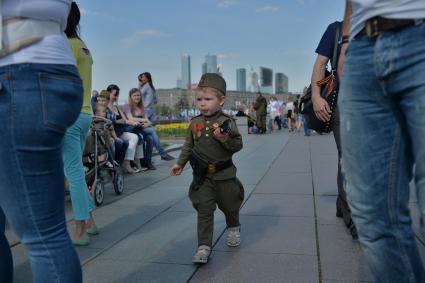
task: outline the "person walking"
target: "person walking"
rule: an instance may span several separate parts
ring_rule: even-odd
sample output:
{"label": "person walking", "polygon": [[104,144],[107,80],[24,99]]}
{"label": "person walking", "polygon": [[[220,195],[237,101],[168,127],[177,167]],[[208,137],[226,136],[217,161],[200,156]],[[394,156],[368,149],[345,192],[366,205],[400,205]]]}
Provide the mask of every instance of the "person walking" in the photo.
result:
{"label": "person walking", "polygon": [[198,248],[192,260],[193,263],[207,263],[212,249],[214,216],[216,206],[225,213],[228,234],[226,243],[230,247],[237,247],[241,244],[240,234],[239,211],[244,198],[244,188],[236,176],[236,168],[232,161],[232,155],[243,148],[242,138],[233,119],[221,111],[225,101],[226,83],[220,75],[213,73],[208,73],[201,76],[196,96],[201,114],[193,118],[187,132],[185,143],[177,163],[171,169],[171,176],[181,175],[184,166],[189,160],[194,172],[194,177],[189,190],[189,197],[198,215]]}
{"label": "person walking", "polygon": [[91,123],[91,108],[90,103],[93,60],[89,50],[79,36],[80,11],[76,3],[72,2],[65,31],[74,57],[76,61],[80,76],[83,82],[83,104],[80,115],[75,123],[66,132],[62,148],[65,175],[68,181],[70,191],[75,229],[71,236],[74,245],[81,246],[89,245],[90,241],[89,234],[95,235],[99,233],[93,217],[92,212],[95,206],[86,184],[85,177],[85,173],[82,158],[87,136]]}
{"label": "person walking", "polygon": [[267,101],[263,95],[259,91],[255,103],[254,108],[256,111],[256,121],[258,132],[256,133],[261,134],[265,134],[267,130],[266,131],[266,126],[267,106]]}
{"label": "person walking", "polygon": [[425,99],[425,0],[395,1],[374,0],[366,1],[354,0],[346,2],[346,8],[339,70],[342,80],[339,104],[341,112],[342,154],[347,186],[347,194],[354,221],[358,229],[360,244],[376,282],[425,282],[425,271],[417,245],[409,209],[409,181],[414,180],[421,217],[421,233],[425,235],[424,217],[425,213],[425,123],[424,115]]}
{"label": "person walking", "polygon": [[[328,26],[320,41],[320,42],[316,50],[317,56],[313,69],[311,82],[313,107],[316,115],[319,119],[325,122],[331,120],[331,126],[338,152],[338,167],[337,178],[338,194],[336,202],[336,216],[342,218],[353,239],[358,239],[357,229],[352,220],[350,207],[349,207],[347,202],[346,191],[344,187],[341,164],[342,151],[340,133],[340,123],[338,107],[334,108],[334,113],[331,113],[329,106],[325,99],[320,96],[320,87],[317,86],[316,82],[321,80],[325,77],[326,67],[328,63],[332,58],[334,53],[335,39],[337,34],[337,30],[342,28],[342,22],[336,21]],[[338,49],[336,54],[340,54]]]}
{"label": "person walking", "polygon": [[80,114],[83,100],[83,86],[67,38],[64,33],[71,1],[65,0],[39,0],[35,6],[34,1],[24,0],[1,0],[2,34],[13,34],[14,38],[2,38],[0,57],[0,137],[0,282],[11,283],[13,279],[12,259],[9,246],[5,237],[4,221],[5,217],[27,251],[32,271],[32,278],[35,283],[55,282],[68,283],[82,283],[81,264],[67,231],[64,204],[64,177],[61,147],[66,130],[76,121]]}

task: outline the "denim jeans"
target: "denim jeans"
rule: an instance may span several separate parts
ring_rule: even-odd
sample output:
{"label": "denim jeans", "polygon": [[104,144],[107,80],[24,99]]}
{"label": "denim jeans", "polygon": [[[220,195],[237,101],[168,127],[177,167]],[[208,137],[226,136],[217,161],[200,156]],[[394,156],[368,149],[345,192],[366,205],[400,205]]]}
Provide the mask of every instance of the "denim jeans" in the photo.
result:
{"label": "denim jeans", "polygon": [[[28,251],[34,282],[38,283],[51,282],[81,282],[81,268],[79,259],[67,232],[64,207],[64,180],[62,156],[62,141],[67,128],[75,122],[81,110],[83,92],[82,85],[76,66],[46,64],[18,64],[0,67],[0,126],[0,206],[14,231]],[[0,259],[8,258],[10,247],[0,249]],[[2,273],[10,267],[11,262],[0,261],[0,269]]]}
{"label": "denim jeans", "polygon": [[161,156],[164,152],[164,148],[161,146],[159,137],[154,127],[148,127],[143,129],[142,133],[145,138],[146,135],[150,135],[151,136],[153,141],[153,145],[158,151]]}
{"label": "denim jeans", "polygon": [[425,236],[423,222],[425,211],[425,53],[425,23],[396,31],[383,33],[373,40],[361,35],[357,36],[350,44],[345,64],[340,100],[343,165],[346,176],[346,190],[354,222],[357,227],[361,245],[375,280],[379,282],[425,282],[425,273],[412,228],[408,204],[409,200],[409,181],[414,177],[422,219],[422,232]]}
{"label": "denim jeans", "polygon": [[8,240],[5,236],[5,228],[6,222],[5,216],[0,206],[0,263],[0,282],[13,282],[13,263],[12,256]]}
{"label": "denim jeans", "polygon": [[304,115],[302,117],[304,132],[304,134],[308,136],[311,135],[311,129],[308,128],[308,125]]}
{"label": "denim jeans", "polygon": [[125,154],[127,149],[128,149],[129,144],[128,141],[123,140],[123,139],[118,138],[114,140],[114,158],[117,163],[120,164],[124,161]]}
{"label": "denim jeans", "polygon": [[142,133],[144,141],[145,141],[144,154],[144,164],[147,165],[151,164],[152,162],[152,154],[154,142],[153,136],[143,131]]}
{"label": "denim jeans", "polygon": [[94,210],[95,206],[92,197],[88,190],[85,178],[85,173],[82,158],[83,152],[91,122],[91,115],[85,113],[81,113],[77,120],[66,132],[64,139],[62,150],[62,154],[63,158],[65,175],[69,183],[73,214],[74,220],[81,221],[88,220],[90,217],[90,212]]}

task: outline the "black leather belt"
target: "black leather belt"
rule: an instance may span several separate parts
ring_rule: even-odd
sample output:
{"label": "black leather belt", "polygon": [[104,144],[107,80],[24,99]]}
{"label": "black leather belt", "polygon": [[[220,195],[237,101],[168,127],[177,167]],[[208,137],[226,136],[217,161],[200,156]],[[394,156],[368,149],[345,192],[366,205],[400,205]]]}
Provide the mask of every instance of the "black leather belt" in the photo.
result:
{"label": "black leather belt", "polygon": [[233,164],[232,158],[228,160],[223,162],[213,163],[208,164],[208,173],[209,173],[213,174],[217,172],[228,168],[234,165]]}
{"label": "black leather belt", "polygon": [[366,35],[370,38],[374,38],[383,32],[389,31],[406,28],[420,23],[424,21],[424,19],[417,20],[409,19],[391,19],[380,17],[375,17],[368,20],[364,29],[360,33],[360,34]]}

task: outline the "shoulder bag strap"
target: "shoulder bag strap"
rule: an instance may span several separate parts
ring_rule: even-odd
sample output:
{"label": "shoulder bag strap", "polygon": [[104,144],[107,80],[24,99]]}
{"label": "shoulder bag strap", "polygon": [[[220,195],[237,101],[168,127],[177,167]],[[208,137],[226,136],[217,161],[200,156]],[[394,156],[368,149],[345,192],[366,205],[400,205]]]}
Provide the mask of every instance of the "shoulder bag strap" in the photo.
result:
{"label": "shoulder bag strap", "polygon": [[331,67],[332,71],[335,71],[337,68],[338,49],[339,45],[339,40],[341,33],[341,24],[338,24],[336,28],[336,31],[334,45],[333,55],[331,63]]}

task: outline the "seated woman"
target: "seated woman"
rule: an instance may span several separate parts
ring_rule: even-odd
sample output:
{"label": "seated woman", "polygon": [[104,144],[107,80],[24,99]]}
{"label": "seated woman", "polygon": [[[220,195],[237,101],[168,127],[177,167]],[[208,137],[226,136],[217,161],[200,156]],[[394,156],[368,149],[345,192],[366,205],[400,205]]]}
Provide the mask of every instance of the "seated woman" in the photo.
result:
{"label": "seated woman", "polygon": [[[107,88],[109,95],[109,101],[107,109],[107,118],[114,122],[114,128],[116,132],[118,137],[126,141],[128,141],[129,145],[126,152],[122,166],[124,170],[128,173],[133,174],[140,172],[142,168],[140,161],[141,158],[143,158],[143,147],[144,143],[141,137],[134,133],[130,132],[131,128],[138,125],[138,123],[126,119],[124,115],[115,104],[117,102],[119,95],[119,86],[111,84]],[[133,161],[137,169],[132,168],[130,161]]]}
{"label": "seated woman", "polygon": [[[120,138],[115,134],[113,138],[114,138],[114,143],[112,147],[114,155],[113,158],[117,163],[122,164],[123,162],[129,145],[128,141],[124,140]],[[114,123],[112,120],[114,117],[113,113],[109,110],[107,106],[109,102],[109,92],[103,89],[97,97],[97,101],[98,101],[95,106],[97,105],[101,105],[105,107],[105,114],[104,118],[106,118],[110,120]],[[94,115],[96,115],[96,113],[94,110]],[[95,108],[92,109],[95,110]],[[114,131],[116,134],[115,130]]]}
{"label": "seated woman", "polygon": [[175,158],[171,156],[165,152],[164,148],[161,146],[160,141],[155,129],[151,124],[149,120],[146,118],[140,92],[137,88],[132,88],[129,93],[128,104],[123,106],[123,111],[129,120],[138,122],[142,125],[142,129],[141,133],[145,139],[149,137],[153,138],[153,143],[156,148],[161,156],[161,159],[166,160],[171,160]]}

